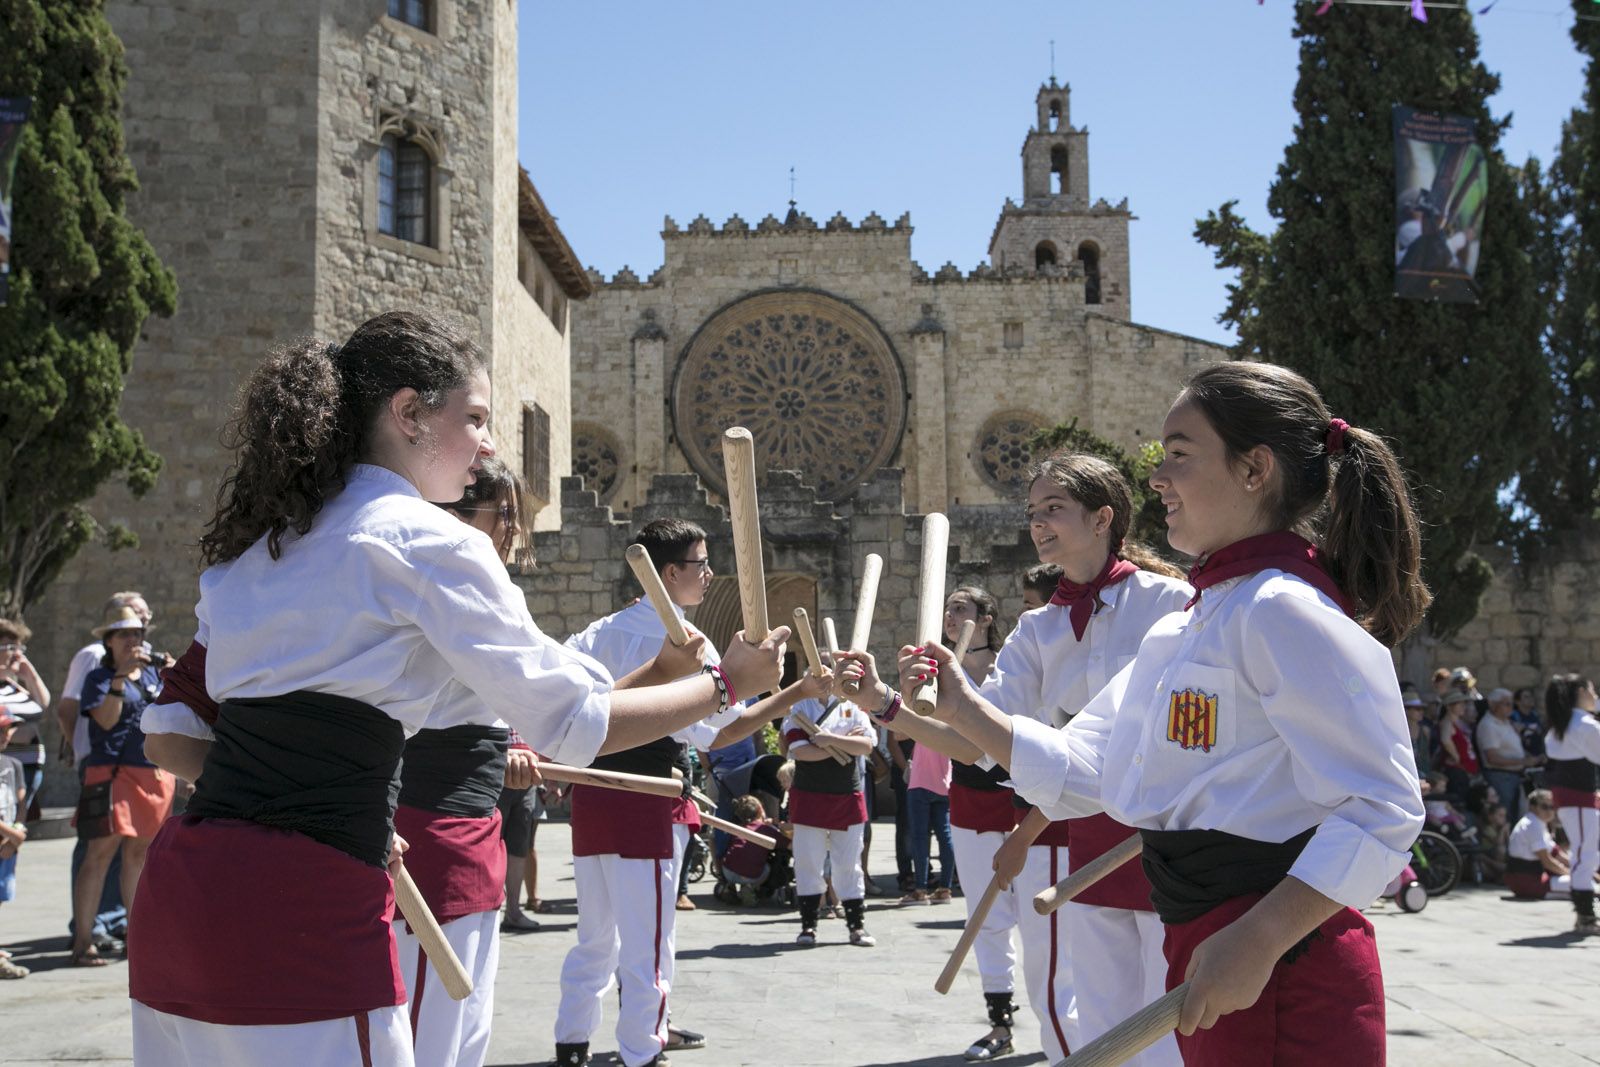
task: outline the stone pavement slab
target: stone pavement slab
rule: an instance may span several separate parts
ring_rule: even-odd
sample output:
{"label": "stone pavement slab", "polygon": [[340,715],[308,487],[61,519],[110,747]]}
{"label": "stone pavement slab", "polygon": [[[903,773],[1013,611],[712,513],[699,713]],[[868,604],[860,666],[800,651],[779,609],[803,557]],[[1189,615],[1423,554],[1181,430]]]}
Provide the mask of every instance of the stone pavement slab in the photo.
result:
{"label": "stone pavement slab", "polygon": [[[867,925],[880,942],[873,950],[848,946],[842,920],[823,920],[818,947],[801,950],[792,944],[797,927],[792,911],[727,909],[712,900],[708,880],[691,888],[700,910],[678,915],[678,980],[673,999],[675,1020],[708,1036],[708,1048],[674,1054],[676,1067],[956,1067],[966,1046],[986,1030],[980,986],[970,961],[947,998],[933,992],[932,983],[961,927],[963,904],[901,908],[873,899]],[[1600,939],[1571,937],[1572,911],[1567,902],[1512,902],[1496,888],[1464,888],[1432,901],[1422,914],[1406,915],[1391,905],[1368,911],[1377,930],[1387,983],[1390,1063],[1396,1064],[1600,1066]],[[0,941],[35,971],[22,981],[0,982],[0,1064],[130,1064],[125,965],[85,971],[70,966],[66,957],[67,873],[72,841],[32,842],[22,850],[18,900],[0,907]],[[560,968],[576,924],[567,826],[548,822],[539,833],[543,896],[556,907],[540,932],[504,939],[490,1065],[506,1067],[548,1063]],[[1045,1062],[1030,1012],[1019,1013],[1017,1066]],[[872,864],[879,876],[892,871],[892,832],[879,823]],[[593,1045],[599,1062],[611,1059],[614,1012],[609,1011]]]}

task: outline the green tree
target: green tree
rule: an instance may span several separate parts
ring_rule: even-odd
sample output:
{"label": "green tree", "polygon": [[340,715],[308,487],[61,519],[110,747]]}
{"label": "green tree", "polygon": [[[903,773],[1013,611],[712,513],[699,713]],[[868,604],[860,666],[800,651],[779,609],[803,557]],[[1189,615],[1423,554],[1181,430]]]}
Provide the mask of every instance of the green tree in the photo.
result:
{"label": "green tree", "polygon": [[87,542],[100,535],[116,548],[134,542],[124,529],[103,530],[84,505],[104,482],[121,477],[136,495],[154,485],[161,460],[117,414],[140,327],[150,314],[173,314],[176,284],[143,235],[124,215],[125,198],[138,184],[125,151],[121,123],[121,92],[127,76],[122,49],[98,2],[43,3],[38,0],[0,0],[0,95],[32,97],[32,117],[21,138],[15,176],[12,275],[8,305],[0,310],[0,615],[20,614]]}
{"label": "green tree", "polygon": [[[1221,320],[1238,328],[1237,355],[1292,366],[1317,384],[1336,415],[1389,437],[1413,477],[1425,526],[1424,576],[1436,595],[1427,626],[1435,636],[1451,635],[1474,616],[1493,571],[1472,548],[1493,538],[1503,514],[1498,495],[1547,431],[1550,388],[1538,341],[1541,317],[1529,254],[1535,237],[1530,211],[1497,145],[1505,124],[1491,117],[1486,104],[1499,82],[1480,62],[1471,13],[1432,9],[1426,25],[1397,10],[1337,6],[1323,17],[1301,4],[1293,33],[1300,43],[1296,130],[1270,191],[1268,207],[1279,226],[1268,236],[1252,231],[1228,203],[1198,222],[1196,236],[1213,249],[1218,264],[1240,272]],[[1443,304],[1393,297],[1396,213],[1391,110],[1397,104],[1473,118],[1489,161],[1489,191],[1476,278],[1481,293],[1477,304]]]}
{"label": "green tree", "polygon": [[[1524,194],[1532,207],[1539,233],[1533,263],[1542,303],[1547,310],[1543,340],[1554,392],[1549,420],[1552,432],[1519,471],[1518,497],[1534,521],[1519,523],[1509,533],[1524,546],[1541,536],[1567,531],[1594,514],[1600,502],[1600,63],[1600,22],[1575,18],[1571,37],[1588,58],[1583,99],[1564,125],[1561,143],[1548,175],[1531,162],[1523,172]],[[1575,13],[1593,15],[1593,0],[1574,0]]]}

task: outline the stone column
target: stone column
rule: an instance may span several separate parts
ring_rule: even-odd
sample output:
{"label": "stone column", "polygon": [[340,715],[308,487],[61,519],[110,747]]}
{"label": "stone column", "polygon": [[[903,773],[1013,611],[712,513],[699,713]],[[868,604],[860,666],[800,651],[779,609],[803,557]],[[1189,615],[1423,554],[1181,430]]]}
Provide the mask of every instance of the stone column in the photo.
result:
{"label": "stone column", "polygon": [[948,504],[948,445],[945,432],[947,415],[945,368],[945,331],[933,316],[933,305],[924,304],[922,320],[911,330],[911,348],[914,379],[911,416],[915,442],[915,453],[910,459],[916,473],[916,496],[914,507],[917,512],[946,511]]}
{"label": "stone column", "polygon": [[657,323],[654,310],[645,310],[643,323],[632,337],[633,399],[633,417],[630,472],[619,472],[630,489],[626,498],[642,504],[653,476],[666,472],[664,449],[667,433],[665,425],[665,359],[666,331]]}

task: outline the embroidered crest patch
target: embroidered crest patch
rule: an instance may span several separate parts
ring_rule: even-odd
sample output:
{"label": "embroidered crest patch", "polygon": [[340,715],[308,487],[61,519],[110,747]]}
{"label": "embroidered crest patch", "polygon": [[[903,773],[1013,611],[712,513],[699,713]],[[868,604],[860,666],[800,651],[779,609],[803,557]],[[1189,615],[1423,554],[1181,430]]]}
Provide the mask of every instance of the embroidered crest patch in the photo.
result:
{"label": "embroidered crest patch", "polygon": [[1184,750],[1200,749],[1209,752],[1216,743],[1219,708],[1217,696],[1190,689],[1170,693],[1167,740],[1177,743]]}

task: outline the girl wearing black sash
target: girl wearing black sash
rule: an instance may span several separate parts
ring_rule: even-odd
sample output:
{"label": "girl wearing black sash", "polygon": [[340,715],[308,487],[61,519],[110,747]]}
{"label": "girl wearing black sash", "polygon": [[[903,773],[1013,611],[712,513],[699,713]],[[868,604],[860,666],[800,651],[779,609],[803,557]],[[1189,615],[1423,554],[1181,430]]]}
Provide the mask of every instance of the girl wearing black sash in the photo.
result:
{"label": "girl wearing black sash", "polygon": [[1551,792],[1558,816],[1572,846],[1571,877],[1571,897],[1576,912],[1575,931],[1588,936],[1600,936],[1600,924],[1594,913],[1595,875],[1600,859],[1600,719],[1595,718],[1600,705],[1593,681],[1577,674],[1564,674],[1553,677],[1546,689],[1546,714],[1550,727],[1545,739],[1546,763],[1545,783]]}

